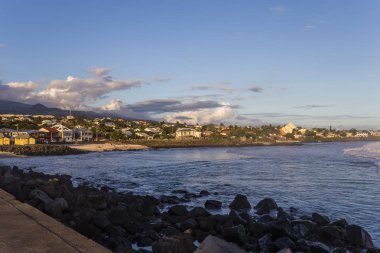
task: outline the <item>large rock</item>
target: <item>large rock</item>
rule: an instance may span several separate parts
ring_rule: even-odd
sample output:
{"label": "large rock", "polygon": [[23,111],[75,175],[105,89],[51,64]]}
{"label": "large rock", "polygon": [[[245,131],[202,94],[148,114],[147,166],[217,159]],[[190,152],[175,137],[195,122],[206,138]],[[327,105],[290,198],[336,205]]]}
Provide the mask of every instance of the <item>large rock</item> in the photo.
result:
{"label": "large rock", "polygon": [[266,198],[262,200],[255,206],[256,212],[257,214],[261,215],[265,214],[269,214],[271,210],[277,209],[278,207],[277,203],[272,199],[270,198]]}
{"label": "large rock", "polygon": [[228,241],[236,243],[242,245],[248,241],[245,228],[241,225],[237,225],[239,226],[235,226],[228,228],[227,227],[224,231],[224,238]]}
{"label": "large rock", "polygon": [[247,252],[240,248],[235,244],[230,242],[227,242],[217,237],[210,235],[201,243],[201,244],[197,250],[196,249],[195,253],[247,253]]}
{"label": "large rock", "polygon": [[252,208],[252,207],[247,198],[245,195],[244,195],[239,194],[235,196],[234,200],[230,203],[229,207],[232,209],[238,210],[243,209],[248,209]]}
{"label": "large rock", "polygon": [[168,211],[168,212],[170,215],[179,216],[186,216],[188,214],[188,210],[187,210],[186,206],[182,205],[175,205],[171,207],[170,207]]}
{"label": "large rock", "polygon": [[175,236],[171,237],[163,237],[161,238],[152,244],[153,253],[193,253],[196,248],[193,243],[191,237],[185,236]]}
{"label": "large rock", "polygon": [[39,200],[45,204],[48,204],[54,201],[44,192],[40,190],[36,189],[35,189],[31,191],[30,196],[31,197]]}
{"label": "large rock", "polygon": [[330,248],[326,245],[322,243],[305,240],[302,239],[302,240],[297,241],[297,243],[301,249],[305,252],[316,253],[328,253],[330,252]]}
{"label": "large rock", "polygon": [[368,232],[361,227],[357,225],[348,225],[346,228],[346,237],[349,244],[365,248],[374,248],[374,245],[371,237]]}
{"label": "large rock", "polygon": [[333,226],[329,225],[330,226],[325,226],[318,228],[318,229],[315,234],[316,234],[316,238],[317,240],[332,246],[340,247],[345,246],[345,230],[342,228],[337,226]]}
{"label": "large rock", "polygon": [[329,218],[318,213],[313,213],[312,216],[312,220],[316,223],[321,226],[324,226],[330,223],[330,222]]}
{"label": "large rock", "polygon": [[221,209],[222,205],[222,202],[221,201],[213,200],[207,200],[205,203],[205,208],[208,209]]}

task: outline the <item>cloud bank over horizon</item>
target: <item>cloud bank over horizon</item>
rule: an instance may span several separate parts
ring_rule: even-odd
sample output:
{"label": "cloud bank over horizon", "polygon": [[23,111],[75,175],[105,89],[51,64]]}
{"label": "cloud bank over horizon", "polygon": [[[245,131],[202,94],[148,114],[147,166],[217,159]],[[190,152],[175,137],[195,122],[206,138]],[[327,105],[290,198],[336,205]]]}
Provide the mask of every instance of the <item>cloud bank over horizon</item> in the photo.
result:
{"label": "cloud bank over horizon", "polygon": [[[124,116],[158,120],[162,119],[172,122],[180,121],[194,124],[199,123],[203,124],[219,122],[232,119],[236,113],[237,105],[231,105],[229,102],[212,100],[206,96],[202,96],[184,99],[170,98],[150,99],[128,104],[119,99],[113,99],[109,100],[111,93],[121,91],[129,90],[140,87],[146,83],[141,79],[118,80],[114,79],[110,74],[111,68],[95,68],[90,71],[89,77],[76,77],[69,75],[66,79],[58,80],[52,80],[45,84],[33,81],[21,82],[9,82],[5,84],[0,84],[0,99],[21,102],[32,103],[41,103],[50,107],[56,107],[64,109],[104,111],[117,113]],[[155,78],[155,82],[164,83],[168,82],[172,79],[166,78]],[[108,103],[98,106],[90,105],[96,102],[109,99]]]}

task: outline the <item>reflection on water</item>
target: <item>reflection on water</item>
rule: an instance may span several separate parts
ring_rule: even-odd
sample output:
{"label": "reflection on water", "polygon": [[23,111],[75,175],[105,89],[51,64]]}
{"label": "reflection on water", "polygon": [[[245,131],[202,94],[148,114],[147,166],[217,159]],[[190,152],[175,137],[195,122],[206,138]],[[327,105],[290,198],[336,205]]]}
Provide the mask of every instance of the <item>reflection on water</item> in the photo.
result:
{"label": "reflection on water", "polygon": [[[380,245],[380,215],[380,177],[377,173],[376,164],[373,158],[355,156],[347,150],[363,147],[369,143],[333,143],[311,144],[301,146],[265,147],[212,148],[180,149],[168,149],[144,151],[96,153],[77,156],[51,157],[0,158],[0,164],[17,165],[23,168],[32,167],[36,170],[51,173],[71,174],[78,183],[81,178],[96,184],[106,184],[121,191],[133,191],[138,193],[155,195],[168,194],[174,189],[186,189],[192,192],[198,192],[203,189],[218,193],[210,197],[223,201],[226,208],[228,204],[238,192],[248,195],[251,202],[255,204],[262,198],[268,196],[273,197],[282,206],[286,208],[293,206],[304,212],[318,211],[335,218],[346,217],[350,222],[365,226],[373,236],[376,243]],[[196,205],[202,204],[206,199],[199,199],[189,204]]]}

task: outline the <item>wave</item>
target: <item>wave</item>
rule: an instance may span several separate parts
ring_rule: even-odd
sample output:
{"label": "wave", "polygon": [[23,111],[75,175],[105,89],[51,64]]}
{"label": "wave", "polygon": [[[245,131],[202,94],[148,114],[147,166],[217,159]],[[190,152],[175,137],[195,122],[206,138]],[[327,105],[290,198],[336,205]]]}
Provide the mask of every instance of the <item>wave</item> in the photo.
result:
{"label": "wave", "polygon": [[355,148],[348,148],[343,150],[345,155],[346,154],[348,155],[355,156],[369,158],[375,159],[378,170],[379,176],[380,174],[380,142],[373,142],[375,143],[370,143],[365,145],[361,147]]}

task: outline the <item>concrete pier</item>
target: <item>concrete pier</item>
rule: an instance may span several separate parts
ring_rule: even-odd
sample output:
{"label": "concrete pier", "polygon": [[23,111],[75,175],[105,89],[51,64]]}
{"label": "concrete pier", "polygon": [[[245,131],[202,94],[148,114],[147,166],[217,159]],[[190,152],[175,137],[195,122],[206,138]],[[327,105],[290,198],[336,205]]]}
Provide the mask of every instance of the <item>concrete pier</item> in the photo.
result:
{"label": "concrete pier", "polygon": [[50,252],[59,253],[84,252],[107,253],[112,252],[102,246],[78,233],[35,208],[29,205],[16,200],[12,195],[0,189],[0,253],[16,253],[20,252],[27,253],[35,253]]}

